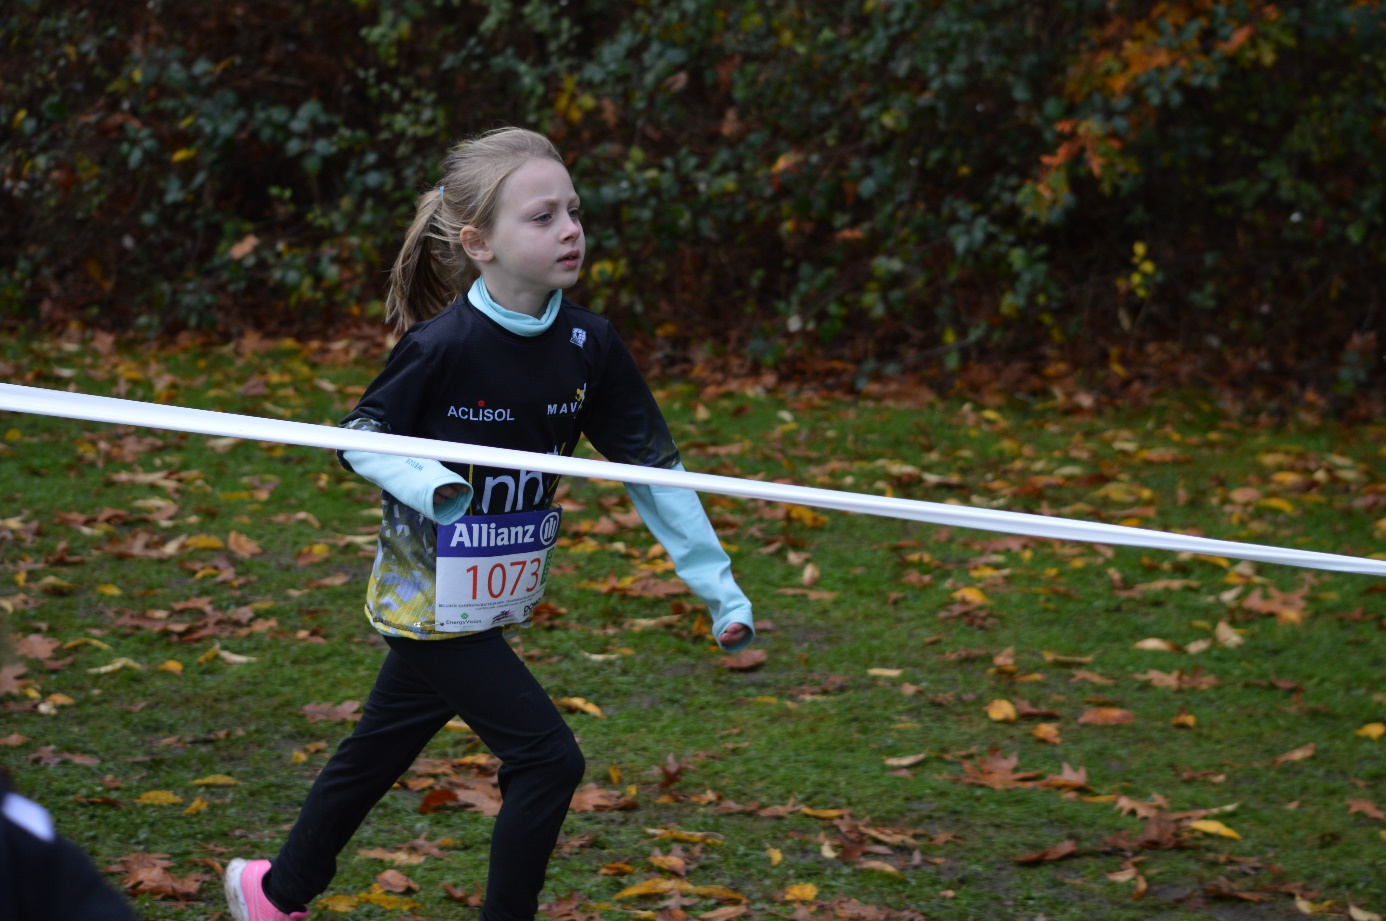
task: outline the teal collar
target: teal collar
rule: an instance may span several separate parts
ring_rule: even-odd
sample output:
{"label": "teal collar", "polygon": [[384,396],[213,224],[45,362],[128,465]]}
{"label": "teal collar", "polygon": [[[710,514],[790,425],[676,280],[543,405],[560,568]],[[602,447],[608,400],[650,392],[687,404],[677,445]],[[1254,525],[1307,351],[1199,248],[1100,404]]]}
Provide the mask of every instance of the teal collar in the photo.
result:
{"label": "teal collar", "polygon": [[468,299],[473,306],[507,330],[513,333],[524,336],[536,336],[548,330],[556,318],[562,298],[562,289],[556,289],[552,294],[542,315],[538,317],[512,311],[498,304],[492,300],[482,278],[478,277],[469,290]]}

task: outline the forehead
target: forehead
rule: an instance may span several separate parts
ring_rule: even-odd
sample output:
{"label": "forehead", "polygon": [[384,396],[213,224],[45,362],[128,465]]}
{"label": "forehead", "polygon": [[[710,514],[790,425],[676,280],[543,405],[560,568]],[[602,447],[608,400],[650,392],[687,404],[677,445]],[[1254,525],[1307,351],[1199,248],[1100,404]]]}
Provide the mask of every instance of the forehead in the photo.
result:
{"label": "forehead", "polygon": [[559,162],[549,159],[530,159],[515,170],[507,179],[501,190],[501,202],[519,205],[533,201],[554,199],[565,200],[577,197],[566,167]]}

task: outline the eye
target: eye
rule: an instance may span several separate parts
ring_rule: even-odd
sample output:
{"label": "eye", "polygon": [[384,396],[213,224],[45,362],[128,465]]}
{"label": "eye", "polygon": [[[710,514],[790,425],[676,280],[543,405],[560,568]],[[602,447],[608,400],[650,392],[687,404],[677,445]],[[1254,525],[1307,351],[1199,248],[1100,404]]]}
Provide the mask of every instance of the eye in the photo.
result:
{"label": "eye", "polygon": [[583,213],[581,208],[577,207],[573,207],[568,212],[571,219],[576,222],[581,222],[582,215]]}
{"label": "eye", "polygon": [[533,220],[538,223],[547,223],[552,217],[551,213],[547,212],[542,212],[534,216]]}

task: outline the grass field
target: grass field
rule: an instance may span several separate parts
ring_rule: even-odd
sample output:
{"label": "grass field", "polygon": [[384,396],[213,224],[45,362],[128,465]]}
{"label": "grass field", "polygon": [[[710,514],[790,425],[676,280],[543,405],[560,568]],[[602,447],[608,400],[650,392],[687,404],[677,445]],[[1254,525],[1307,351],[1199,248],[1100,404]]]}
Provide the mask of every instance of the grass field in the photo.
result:
{"label": "grass field", "polygon": [[[728,660],[709,640],[700,604],[683,594],[616,483],[567,481],[564,548],[540,623],[512,638],[576,729],[589,773],[550,868],[545,913],[553,918],[1069,919],[1371,917],[1386,910],[1386,696],[1381,581],[1366,577],[915,524],[704,496],[757,614],[764,661]],[[0,413],[0,603],[13,643],[0,672],[0,764],[134,900],[143,919],[219,918],[221,867],[234,856],[273,856],[310,783],[368,690],[383,649],[360,611],[378,517],[378,490],[340,469],[330,452]],[[1142,411],[1067,412],[1063,406],[1003,399],[843,397],[732,379],[713,386],[654,381],[689,469],[1199,533],[1220,538],[1367,556],[1383,548],[1386,427],[1344,427],[1306,413],[1276,422],[1227,415],[1204,393],[1174,393]],[[249,342],[215,349],[122,347],[98,336],[0,346],[0,378],[11,382],[329,424],[343,416],[379,364],[379,353],[345,343]],[[494,761],[462,727],[442,733],[360,829],[314,919],[475,918],[494,801]]]}

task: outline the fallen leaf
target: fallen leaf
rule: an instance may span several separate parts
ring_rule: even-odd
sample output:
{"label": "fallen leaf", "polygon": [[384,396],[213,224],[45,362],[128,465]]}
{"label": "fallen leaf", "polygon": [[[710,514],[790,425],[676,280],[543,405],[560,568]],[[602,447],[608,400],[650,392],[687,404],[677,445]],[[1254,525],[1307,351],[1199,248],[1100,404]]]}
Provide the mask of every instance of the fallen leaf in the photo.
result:
{"label": "fallen leaf", "polygon": [[419,890],[419,885],[399,870],[393,869],[387,869],[375,877],[375,882],[383,891],[397,894]]}
{"label": "fallen leaf", "polygon": [[1380,740],[1386,733],[1386,723],[1376,722],[1366,724],[1359,729],[1354,731],[1356,735],[1373,740]]}
{"label": "fallen leaf", "polygon": [[161,790],[153,790],[142,794],[136,798],[136,802],[142,805],[174,805],[184,803],[183,798],[169,791]]}
{"label": "fallen leaf", "polygon": [[1014,858],[1014,862],[1023,865],[1034,865],[1057,861],[1074,854],[1077,849],[1077,842],[1073,840],[1067,840],[1044,850],[1027,854]]}
{"label": "fallen leaf", "polygon": [[883,759],[886,765],[892,767],[911,767],[924,761],[930,756],[925,752],[920,754],[892,757],[887,757]]}
{"label": "fallen leaf", "polygon": [[1180,646],[1170,641],[1159,638],[1147,638],[1133,644],[1133,648],[1150,651],[1156,651],[1179,652],[1183,650]]}
{"label": "fallen leaf", "polygon": [[810,883],[799,883],[788,886],[783,894],[782,898],[786,901],[800,901],[804,902],[813,901],[818,896],[818,887]]}
{"label": "fallen leaf", "polygon": [[753,671],[764,665],[767,660],[767,652],[762,649],[746,649],[734,655],[718,658],[718,664],[731,671]]}
{"label": "fallen leaf", "polygon": [[1039,723],[1031,730],[1031,735],[1039,741],[1055,745],[1061,744],[1061,738],[1059,729],[1056,724],[1048,723]]}
{"label": "fallen leaf", "polygon": [[1109,707],[1095,707],[1084,712],[1077,721],[1081,725],[1119,725],[1134,722],[1134,715],[1125,709]]}
{"label": "fallen leaf", "polygon": [[1348,810],[1349,814],[1362,814],[1375,820],[1386,821],[1386,814],[1371,801],[1364,799],[1351,799],[1346,801],[1349,808]]}
{"label": "fallen leaf", "polygon": [[619,899],[652,895],[663,895],[673,892],[689,892],[692,888],[692,884],[682,879],[655,878],[645,880],[628,887],[615,895],[613,899]]}
{"label": "fallen leaf", "polygon": [[1219,621],[1214,630],[1214,636],[1218,643],[1227,648],[1235,648],[1245,643],[1245,639],[1233,628],[1225,621]]}
{"label": "fallen leaf", "polygon": [[307,718],[309,722],[330,721],[352,721],[359,720],[361,716],[359,712],[362,702],[355,700],[347,700],[338,704],[320,703],[309,703],[300,708],[299,712]]}
{"label": "fallen leaf", "polygon": [[1236,840],[1241,840],[1241,835],[1220,821],[1207,819],[1203,819],[1190,822],[1188,827],[1201,833],[1225,837]]}
{"label": "fallen leaf", "polygon": [[1003,699],[992,700],[985,710],[989,718],[994,721],[1012,723],[1017,720],[1017,712],[1015,707],[1010,701]]}
{"label": "fallen leaf", "polygon": [[566,697],[553,701],[560,708],[572,712],[580,712],[604,719],[604,714],[600,707],[580,697]]}
{"label": "fallen leaf", "polygon": [[188,807],[183,810],[183,814],[189,816],[196,815],[208,808],[209,804],[207,800],[202,796],[198,796],[194,800]]}
{"label": "fallen leaf", "polygon": [[228,536],[227,547],[235,555],[244,559],[248,559],[263,552],[259,544],[241,533],[233,530]]}
{"label": "fallen leaf", "polygon": [[192,781],[193,785],[198,786],[224,786],[237,785],[239,782],[234,778],[224,774],[213,774]]}
{"label": "fallen leaf", "polygon": [[1316,752],[1316,743],[1310,743],[1305,745],[1284,754],[1274,759],[1273,764],[1277,766],[1292,762],[1302,761],[1307,759],[1313,757]]}

